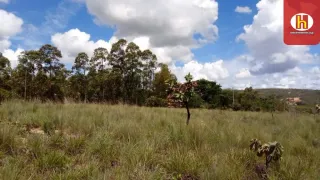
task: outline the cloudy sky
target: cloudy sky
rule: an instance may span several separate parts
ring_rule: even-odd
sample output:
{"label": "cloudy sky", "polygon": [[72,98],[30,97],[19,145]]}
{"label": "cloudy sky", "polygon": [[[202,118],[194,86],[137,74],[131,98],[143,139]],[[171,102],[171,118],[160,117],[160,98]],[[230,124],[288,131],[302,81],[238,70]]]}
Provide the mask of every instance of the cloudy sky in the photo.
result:
{"label": "cloudy sky", "polygon": [[239,1],[223,0],[27,0],[0,0],[0,50],[11,62],[14,67],[17,63],[17,56],[24,50],[36,49],[46,43],[55,44],[62,52],[64,58],[60,60],[70,68],[77,53],[85,52],[91,55],[96,47],[105,47],[110,49],[111,45],[122,37],[139,45],[141,49],[151,49],[157,56],[159,62],[167,63],[181,82],[185,74],[191,72],[196,79],[203,78],[216,81],[221,84],[223,88],[236,88],[240,89],[251,86],[255,88],[305,88],[320,89],[320,45],[314,46],[288,46],[283,43],[283,0],[243,0]]}

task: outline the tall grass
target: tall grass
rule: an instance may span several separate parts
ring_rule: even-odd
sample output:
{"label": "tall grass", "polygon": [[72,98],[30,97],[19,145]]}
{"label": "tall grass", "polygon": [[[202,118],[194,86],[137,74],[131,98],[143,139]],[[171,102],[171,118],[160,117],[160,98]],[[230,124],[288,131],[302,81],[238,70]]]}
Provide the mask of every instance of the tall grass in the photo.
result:
{"label": "tall grass", "polygon": [[256,164],[263,163],[263,158],[258,158],[254,153],[249,151],[249,143],[252,138],[257,138],[264,142],[279,141],[285,148],[283,159],[279,170],[270,170],[269,175],[270,179],[316,179],[320,177],[320,148],[319,144],[320,132],[320,118],[305,114],[276,113],[274,120],[270,113],[242,112],[196,109],[191,109],[192,117],[189,127],[185,125],[185,109],[152,108],[121,105],[75,104],[60,104],[31,102],[9,101],[0,106],[0,179],[128,179],[233,179],[258,179],[254,169]]}

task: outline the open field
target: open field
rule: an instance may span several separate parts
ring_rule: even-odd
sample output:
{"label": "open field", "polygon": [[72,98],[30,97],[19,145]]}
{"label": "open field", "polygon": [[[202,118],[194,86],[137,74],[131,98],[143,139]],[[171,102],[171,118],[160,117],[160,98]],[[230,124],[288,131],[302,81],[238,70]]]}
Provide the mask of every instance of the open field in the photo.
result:
{"label": "open field", "polygon": [[251,179],[258,179],[254,169],[256,164],[264,162],[264,158],[260,158],[248,149],[251,138],[258,138],[264,142],[279,141],[284,147],[283,159],[279,170],[271,169],[269,175],[270,179],[283,179],[312,180],[320,177],[320,117],[306,114],[293,115],[288,113],[275,114],[274,120],[270,113],[242,112],[211,110],[192,109],[190,125],[185,125],[186,114],[184,109],[150,108],[121,105],[71,104],[53,104],[27,103],[18,101],[4,102],[0,107],[0,179],[58,179],[104,179],[108,180],[117,179],[137,179],[220,179],[224,180]]}

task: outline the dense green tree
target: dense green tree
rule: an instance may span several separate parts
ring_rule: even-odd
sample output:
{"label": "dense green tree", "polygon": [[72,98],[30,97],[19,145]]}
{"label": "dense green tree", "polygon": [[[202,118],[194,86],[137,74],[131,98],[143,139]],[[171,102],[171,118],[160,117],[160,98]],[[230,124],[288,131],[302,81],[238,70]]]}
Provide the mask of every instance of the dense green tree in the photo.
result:
{"label": "dense green tree", "polygon": [[258,92],[252,89],[254,88],[250,87],[249,88],[245,88],[245,90],[239,94],[239,102],[241,106],[242,109],[248,111],[248,110],[253,111],[259,110],[259,99]]}
{"label": "dense green tree", "polygon": [[219,102],[219,95],[220,95],[222,90],[220,85],[215,82],[206,80],[205,79],[201,79],[197,81],[197,87],[195,88],[195,92],[197,92],[204,101],[212,107],[217,107]]}
{"label": "dense green tree", "polygon": [[[89,58],[87,54],[83,52],[81,53],[79,53],[75,59],[74,64],[72,68],[75,72],[76,73],[74,76],[72,80],[73,83],[71,84],[75,85],[75,83],[78,84],[80,84],[80,88],[78,90],[79,93],[84,95],[84,103],[88,102],[87,101],[87,92],[88,88],[87,73],[88,72],[90,67],[89,64]],[[79,82],[74,82],[74,80],[78,81]]]}
{"label": "dense green tree", "polygon": [[90,61],[91,66],[90,67],[90,73],[88,74],[88,78],[90,86],[90,93],[93,97],[95,99],[99,99],[99,101],[105,101],[106,99],[106,88],[107,90],[110,84],[108,80],[108,76],[110,72],[110,71],[107,66],[108,64],[108,57],[109,53],[107,49],[102,47],[98,47],[100,48],[95,49],[92,57]]}
{"label": "dense green tree", "polygon": [[168,65],[164,64],[159,64],[160,69],[161,68],[159,72],[155,74],[155,77],[153,81],[153,86],[154,92],[153,94],[157,97],[162,98],[166,98],[167,96],[167,89],[169,88],[169,84],[165,83],[170,80],[171,80],[175,82],[176,84],[177,80],[177,79],[175,75],[171,73],[168,67]]}
{"label": "dense green tree", "polygon": [[3,53],[0,53],[0,105],[2,101],[10,96],[10,92],[11,88],[9,84],[11,68],[9,59],[8,59],[1,54]]}

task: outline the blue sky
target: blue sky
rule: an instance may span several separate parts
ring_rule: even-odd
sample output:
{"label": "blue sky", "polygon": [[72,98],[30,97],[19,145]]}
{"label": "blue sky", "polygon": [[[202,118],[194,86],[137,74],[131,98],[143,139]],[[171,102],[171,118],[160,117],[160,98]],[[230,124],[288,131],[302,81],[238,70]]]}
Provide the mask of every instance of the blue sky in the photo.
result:
{"label": "blue sky", "polygon": [[[17,55],[24,50],[35,49],[46,43],[55,44],[62,52],[64,57],[61,61],[70,66],[77,52],[86,51],[89,55],[97,46],[104,46],[109,48],[112,43],[121,38],[136,42],[141,48],[149,48],[158,56],[158,60],[169,64],[172,71],[182,80],[186,72],[191,72],[197,79],[202,78],[217,81],[225,87],[243,88],[249,86],[260,88],[270,87],[287,88],[310,88],[317,89],[320,85],[320,59],[318,55],[320,51],[320,46],[287,46],[282,43],[282,0],[243,0],[239,1],[213,0],[162,0],[146,0],[141,3],[133,3],[137,1],[123,0],[116,1],[108,0],[52,0],[48,1],[38,0],[0,0],[0,9],[8,20],[2,23],[4,27],[0,27],[0,38],[4,43],[0,43],[0,51],[11,60],[13,65],[17,63]],[[245,25],[251,25],[247,30],[243,30]],[[200,43],[199,38],[205,41]],[[22,24],[17,21],[22,19]],[[9,21],[17,23],[5,23]],[[15,28],[10,32],[10,28]]]}

